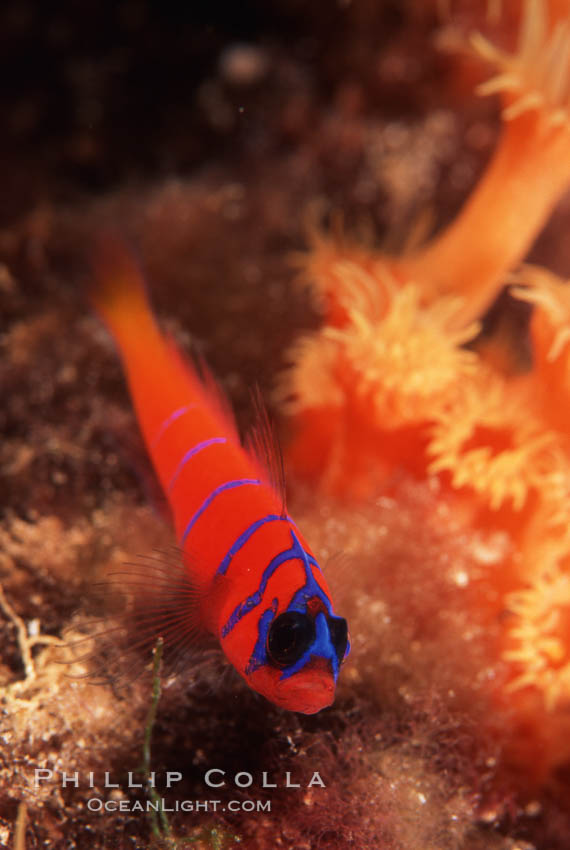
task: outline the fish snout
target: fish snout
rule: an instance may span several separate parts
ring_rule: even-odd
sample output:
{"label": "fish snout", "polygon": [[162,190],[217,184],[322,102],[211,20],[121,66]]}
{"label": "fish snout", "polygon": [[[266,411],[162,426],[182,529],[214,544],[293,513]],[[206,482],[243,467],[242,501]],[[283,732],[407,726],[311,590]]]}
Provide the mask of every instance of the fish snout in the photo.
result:
{"label": "fish snout", "polygon": [[331,673],[321,669],[310,668],[301,671],[289,678],[279,682],[278,689],[281,704],[291,710],[307,714],[312,714],[316,713],[332,704],[335,692],[335,682]]}

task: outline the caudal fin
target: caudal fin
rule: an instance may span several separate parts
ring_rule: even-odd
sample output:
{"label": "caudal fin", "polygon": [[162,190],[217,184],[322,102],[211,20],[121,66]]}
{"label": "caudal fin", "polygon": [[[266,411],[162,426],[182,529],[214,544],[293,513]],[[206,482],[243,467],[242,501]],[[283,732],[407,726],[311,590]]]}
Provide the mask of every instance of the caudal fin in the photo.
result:
{"label": "caudal fin", "polygon": [[105,231],[97,236],[91,258],[92,283],[89,293],[90,300],[95,310],[121,346],[130,339],[144,337],[151,329],[156,332],[156,326],[147,295],[144,277],[133,253],[121,237],[110,231]]}

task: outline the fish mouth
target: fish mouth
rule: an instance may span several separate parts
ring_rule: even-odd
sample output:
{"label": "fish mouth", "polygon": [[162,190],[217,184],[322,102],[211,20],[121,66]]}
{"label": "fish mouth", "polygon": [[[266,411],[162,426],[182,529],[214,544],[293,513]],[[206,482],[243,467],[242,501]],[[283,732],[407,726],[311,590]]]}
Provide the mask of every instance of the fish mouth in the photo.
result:
{"label": "fish mouth", "polygon": [[334,700],[335,684],[332,675],[313,670],[299,672],[289,679],[283,680],[279,683],[277,690],[278,701],[280,705],[291,710],[306,714],[314,714],[331,705]]}

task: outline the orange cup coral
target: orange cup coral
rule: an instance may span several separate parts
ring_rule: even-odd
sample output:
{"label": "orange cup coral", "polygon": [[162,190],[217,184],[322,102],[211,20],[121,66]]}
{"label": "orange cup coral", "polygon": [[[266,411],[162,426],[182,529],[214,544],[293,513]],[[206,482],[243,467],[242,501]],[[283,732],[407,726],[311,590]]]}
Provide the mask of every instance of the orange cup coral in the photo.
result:
{"label": "orange cup coral", "polygon": [[495,699],[512,717],[518,739],[516,759],[540,761],[539,774],[570,756],[570,533],[567,528],[570,505],[570,287],[542,270],[527,268],[518,275],[515,295],[534,304],[531,331],[534,363],[527,375],[501,369],[473,344],[479,329],[477,321],[524,255],[570,181],[570,14],[566,5],[552,2],[549,16],[545,0],[525,0],[515,53],[504,52],[478,33],[470,38],[476,53],[496,67],[496,75],[478,88],[481,94],[501,93],[503,126],[493,159],[457,219],[429,244],[409,256],[389,257],[358,247],[344,237],[315,234],[302,270],[324,314],[322,329],[298,342],[292,352],[292,366],[282,377],[277,396],[294,421],[289,459],[297,474],[334,496],[357,501],[386,490],[397,476],[438,477],[442,487],[464,506],[474,528],[501,530],[511,538],[510,552],[485,580],[495,589],[486,600],[490,614],[504,621],[502,655],[511,672]]}

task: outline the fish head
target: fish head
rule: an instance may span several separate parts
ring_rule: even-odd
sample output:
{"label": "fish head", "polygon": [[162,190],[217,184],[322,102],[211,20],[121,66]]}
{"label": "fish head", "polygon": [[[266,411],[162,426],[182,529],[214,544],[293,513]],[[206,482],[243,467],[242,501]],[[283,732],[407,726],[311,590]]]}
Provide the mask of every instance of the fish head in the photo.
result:
{"label": "fish head", "polygon": [[261,663],[250,665],[246,678],[251,687],[282,708],[307,714],[314,714],[332,704],[340,665],[349,651],[349,644],[347,624],[343,618],[329,615],[321,610],[315,617],[307,611],[286,610],[272,621],[268,629]]}

